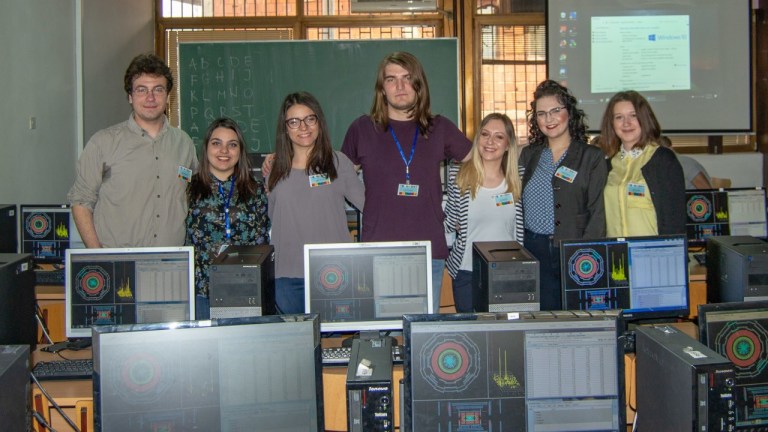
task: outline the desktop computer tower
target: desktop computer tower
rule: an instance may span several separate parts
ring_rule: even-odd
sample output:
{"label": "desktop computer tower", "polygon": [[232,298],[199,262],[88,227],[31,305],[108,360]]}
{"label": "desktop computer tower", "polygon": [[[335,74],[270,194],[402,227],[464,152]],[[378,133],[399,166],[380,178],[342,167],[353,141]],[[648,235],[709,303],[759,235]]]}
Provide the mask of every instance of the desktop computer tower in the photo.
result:
{"label": "desktop computer tower", "polygon": [[383,432],[394,431],[394,426],[392,366],[392,338],[388,337],[368,339],[354,339],[348,367],[346,384],[347,396],[347,412],[348,416],[347,425],[349,432],[360,432],[379,431]]}
{"label": "desktop computer tower", "polygon": [[35,295],[35,285],[34,262],[31,254],[15,254],[0,254],[0,345],[29,345],[31,350],[35,350],[37,333],[37,325],[35,313],[36,302]]}
{"label": "desktop computer tower", "polygon": [[15,204],[0,204],[0,253],[18,253],[18,222],[17,209]]}
{"label": "desktop computer tower", "polygon": [[473,304],[476,312],[497,312],[538,311],[540,307],[539,262],[524,248],[516,241],[493,241],[491,242],[474,242],[472,251],[473,273]]}
{"label": "desktop computer tower", "polygon": [[210,310],[211,318],[228,318],[270,315],[276,315],[274,281],[274,248],[270,245],[230,245],[214,259],[209,272],[210,277],[209,288]]}
{"label": "desktop computer tower", "polygon": [[676,328],[668,325],[638,326],[636,330],[636,379],[637,429],[643,431],[735,431],[735,401],[734,397],[735,367],[729,360]]}
{"label": "desktop computer tower", "polygon": [[0,345],[0,394],[0,414],[2,430],[11,431],[30,431],[31,423],[29,415],[31,402],[29,366],[30,352],[28,345]]}
{"label": "desktop computer tower", "polygon": [[768,300],[768,241],[750,236],[716,236],[707,238],[706,255],[707,277],[707,302],[712,303]]}

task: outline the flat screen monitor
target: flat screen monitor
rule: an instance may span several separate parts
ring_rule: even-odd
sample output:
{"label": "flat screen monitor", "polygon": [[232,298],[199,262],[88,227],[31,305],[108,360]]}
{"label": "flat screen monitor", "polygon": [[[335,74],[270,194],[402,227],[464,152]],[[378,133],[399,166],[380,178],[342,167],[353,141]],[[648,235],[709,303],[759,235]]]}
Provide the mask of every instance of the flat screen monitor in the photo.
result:
{"label": "flat screen monitor", "polygon": [[93,344],[94,376],[94,426],[96,431],[278,431],[315,432],[324,430],[322,378],[318,317],[306,315],[286,315],[162,324],[104,326],[94,327]]}
{"label": "flat screen monitor", "polygon": [[560,246],[561,262],[562,294],[564,309],[584,310],[621,309],[627,321],[649,318],[672,318],[688,316],[689,310],[689,289],[686,236],[681,234],[647,237],[633,237],[562,241]]}
{"label": "flat screen monitor", "polygon": [[548,0],[546,17],[548,78],[567,84],[588,117],[590,130],[599,132],[601,119],[609,99],[618,91],[635,90],[644,95],[651,105],[665,133],[727,133],[752,131],[752,68],[751,53],[752,1],[743,0]]}
{"label": "flat screen monitor", "polygon": [[388,330],[401,330],[403,314],[433,313],[432,294],[431,243],[427,241],[409,241],[404,242],[337,243],[333,244],[308,244],[304,246],[305,286],[305,312],[320,314],[322,332],[346,332]]}
{"label": "flat screen monitor", "polygon": [[66,205],[20,205],[20,233],[21,253],[31,253],[37,263],[63,263],[65,258],[65,250],[70,249],[84,248],[85,246],[80,236],[71,213],[70,207]]}
{"label": "flat screen monitor", "polygon": [[192,320],[195,316],[195,303],[193,246],[181,247],[67,249],[65,268],[66,336],[70,338],[91,337],[91,326],[143,323],[160,323]]}
{"label": "flat screen monitor", "polygon": [[735,416],[737,428],[741,430],[765,430],[768,426],[768,368],[768,301],[707,304],[699,305],[698,312],[700,341],[727,358],[733,363],[736,371],[735,392]]}
{"label": "flat screen monitor", "polygon": [[713,236],[746,235],[757,237],[768,237],[768,218],[766,204],[766,192],[764,188],[750,188],[719,189],[711,190],[686,190],[687,214],[687,233],[689,246],[705,246],[707,238]]}
{"label": "flat screen monitor", "polygon": [[623,359],[623,349],[618,342],[621,326],[616,315],[523,319],[510,319],[508,314],[405,315],[403,327],[405,352],[404,371],[404,431],[433,431],[626,431]]}

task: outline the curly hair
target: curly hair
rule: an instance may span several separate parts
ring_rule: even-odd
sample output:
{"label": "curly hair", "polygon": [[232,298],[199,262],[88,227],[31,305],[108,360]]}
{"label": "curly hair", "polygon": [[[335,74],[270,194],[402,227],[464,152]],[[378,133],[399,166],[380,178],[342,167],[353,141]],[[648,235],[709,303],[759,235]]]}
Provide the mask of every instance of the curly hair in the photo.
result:
{"label": "curly hair", "polygon": [[162,76],[166,78],[167,82],[167,92],[170,93],[173,87],[173,77],[170,69],[160,57],[154,54],[148,53],[146,54],[141,54],[133,58],[125,73],[124,80],[124,89],[127,95],[131,94],[133,87],[133,83],[135,79],[144,74],[155,76]]}
{"label": "curly hair", "polygon": [[553,80],[545,80],[538,85],[533,94],[533,100],[530,104],[531,108],[527,113],[529,128],[528,140],[530,145],[546,144],[546,137],[538,126],[536,115],[537,110],[536,107],[538,100],[547,96],[553,96],[565,107],[569,115],[568,130],[572,140],[584,142],[588,142],[586,121],[587,117],[583,110],[577,108],[577,100],[567,88]]}

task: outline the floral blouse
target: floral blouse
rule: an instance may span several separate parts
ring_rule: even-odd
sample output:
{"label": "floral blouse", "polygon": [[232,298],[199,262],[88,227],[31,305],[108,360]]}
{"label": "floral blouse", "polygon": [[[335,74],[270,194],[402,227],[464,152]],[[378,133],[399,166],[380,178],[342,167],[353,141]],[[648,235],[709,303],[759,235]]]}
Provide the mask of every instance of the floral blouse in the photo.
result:
{"label": "floral blouse", "polygon": [[[212,176],[212,191],[209,197],[190,202],[186,223],[186,244],[194,246],[195,260],[195,283],[197,294],[208,298],[209,274],[209,266],[224,245],[252,245],[269,244],[269,222],[267,214],[267,196],[262,182],[257,182],[257,193],[243,201],[239,196],[231,177],[227,181],[221,182]],[[230,227],[230,239],[226,239],[225,217],[224,206],[231,192],[229,203]]]}

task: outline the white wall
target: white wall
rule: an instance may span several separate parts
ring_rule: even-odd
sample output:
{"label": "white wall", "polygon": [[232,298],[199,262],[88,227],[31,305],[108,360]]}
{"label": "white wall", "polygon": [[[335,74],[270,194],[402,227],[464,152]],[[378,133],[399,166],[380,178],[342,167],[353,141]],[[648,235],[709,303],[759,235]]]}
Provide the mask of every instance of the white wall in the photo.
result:
{"label": "white wall", "polygon": [[692,157],[701,163],[707,171],[710,177],[727,178],[731,178],[732,182],[731,187],[747,187],[764,186],[763,179],[763,153],[729,153],[716,155],[708,154],[685,154]]}
{"label": "white wall", "polygon": [[[0,93],[4,101],[0,106],[0,124],[3,128],[0,143],[0,176],[0,202],[13,204],[28,203],[53,203],[64,202],[66,192],[74,177],[74,166],[76,158],[76,103],[75,0],[0,0]],[[36,123],[34,130],[29,128],[29,117],[35,117]]]}
{"label": "white wall", "polygon": [[[142,52],[151,52],[154,47],[154,5],[152,0],[0,0],[0,93],[4,101],[0,106],[0,124],[3,134],[0,140],[0,203],[17,204],[53,204],[66,202],[66,194],[74,180],[77,157],[86,140],[97,130],[126,119],[130,110],[123,89],[123,74],[131,58]],[[78,93],[78,72],[82,73],[82,93]],[[35,129],[29,127],[30,117],[35,117]]]}

